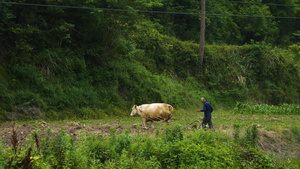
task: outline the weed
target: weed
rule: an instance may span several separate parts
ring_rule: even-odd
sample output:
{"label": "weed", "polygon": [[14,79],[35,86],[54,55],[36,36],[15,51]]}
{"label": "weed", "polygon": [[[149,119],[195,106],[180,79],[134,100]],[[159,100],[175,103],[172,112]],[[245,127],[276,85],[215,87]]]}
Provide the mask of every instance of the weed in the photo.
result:
{"label": "weed", "polygon": [[239,141],[240,135],[239,137],[240,131],[240,124],[235,124],[233,125],[234,129],[234,140],[237,144]]}
{"label": "weed", "polygon": [[257,128],[255,124],[254,124],[251,126],[247,127],[246,132],[245,141],[247,142],[249,146],[253,148],[257,148],[257,144],[256,144],[258,137],[258,132]]}

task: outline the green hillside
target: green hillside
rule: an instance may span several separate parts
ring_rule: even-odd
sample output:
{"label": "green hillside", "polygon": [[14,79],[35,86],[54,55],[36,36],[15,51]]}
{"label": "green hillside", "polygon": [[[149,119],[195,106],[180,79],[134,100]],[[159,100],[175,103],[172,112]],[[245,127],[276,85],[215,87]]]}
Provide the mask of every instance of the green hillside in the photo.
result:
{"label": "green hillside", "polygon": [[[20,0],[15,3],[0,2],[0,120],[22,119],[31,116],[44,115],[49,119],[66,118],[100,118],[104,115],[126,115],[134,104],[158,102],[167,102],[176,108],[191,109],[201,106],[200,98],[205,97],[218,109],[233,108],[237,102],[256,104],[270,104],[275,105],[300,103],[300,44],[299,40],[300,10],[300,0],[276,1],[256,0],[257,4],[247,4],[248,0],[240,1],[246,3],[235,3],[214,0],[207,2],[206,39],[204,66],[200,66],[198,54],[199,46],[200,14],[200,2],[191,0],[178,1],[174,0],[126,0],[74,1],[46,0],[37,2],[28,0]],[[268,3],[279,4],[284,6],[268,5]],[[284,7],[288,4],[296,7]]]}

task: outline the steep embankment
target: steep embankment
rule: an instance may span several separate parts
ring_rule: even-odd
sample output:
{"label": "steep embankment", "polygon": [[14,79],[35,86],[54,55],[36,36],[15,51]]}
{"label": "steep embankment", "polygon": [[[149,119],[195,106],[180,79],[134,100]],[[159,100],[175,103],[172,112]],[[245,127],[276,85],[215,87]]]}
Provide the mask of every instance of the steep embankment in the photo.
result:
{"label": "steep embankment", "polygon": [[[100,118],[106,114],[124,114],[134,104],[139,104],[155,102],[167,102],[177,108],[189,108],[199,104],[199,100],[203,96],[219,107],[230,108],[234,106],[237,101],[246,102],[275,104],[290,103],[299,103],[300,84],[299,69],[299,54],[300,48],[296,44],[282,49],[263,41],[254,42],[249,40],[249,44],[237,46],[229,45],[205,45],[205,53],[204,64],[200,65],[198,54],[199,45],[191,41],[183,41],[167,30],[172,28],[173,20],[156,16],[140,15],[136,13],[127,13],[121,14],[116,12],[81,10],[71,10],[67,8],[45,8],[34,6],[7,5],[1,5],[0,36],[0,120],[6,120],[21,119],[29,116],[44,115],[49,119],[84,118]],[[164,7],[163,3],[139,3],[135,1],[129,1],[126,5],[131,5],[138,8],[149,8]],[[89,3],[77,2],[81,4],[95,6],[100,4],[94,1]],[[198,22],[198,18],[189,18],[193,20]],[[120,5],[110,1],[111,5]],[[261,38],[268,35],[260,34]],[[213,43],[213,38],[210,33],[210,38]]]}

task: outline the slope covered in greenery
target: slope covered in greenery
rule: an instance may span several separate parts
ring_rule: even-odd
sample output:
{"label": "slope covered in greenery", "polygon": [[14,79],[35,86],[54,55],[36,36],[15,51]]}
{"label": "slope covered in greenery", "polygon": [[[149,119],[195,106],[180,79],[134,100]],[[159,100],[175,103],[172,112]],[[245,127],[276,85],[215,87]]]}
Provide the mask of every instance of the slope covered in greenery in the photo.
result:
{"label": "slope covered in greenery", "polygon": [[[100,117],[104,114],[123,114],[128,112],[133,104],[139,104],[155,102],[166,102],[171,104],[176,108],[193,108],[200,105],[199,100],[204,96],[216,107],[234,107],[237,101],[242,102],[274,104],[293,103],[297,105],[300,101],[300,88],[299,67],[300,63],[299,24],[299,19],[282,19],[274,17],[265,17],[282,15],[286,17],[294,17],[299,16],[299,7],[282,8],[278,9],[264,5],[227,3],[221,1],[207,2],[207,14],[223,13],[223,16],[207,15],[206,42],[204,64],[201,69],[198,56],[199,47],[198,42],[200,24],[199,15],[193,15],[200,12],[200,3],[190,0],[182,1],[170,0],[140,1],[125,0],[120,2],[115,0],[97,1],[66,1],[52,0],[40,1],[38,5],[32,5],[30,0],[19,0],[28,5],[0,3],[0,116],[2,120],[20,118],[25,114],[31,116],[46,113],[47,117],[54,118],[56,112],[71,110],[75,113],[69,116],[86,117]],[[299,0],[287,1],[278,0],[278,3],[297,5]],[[224,15],[258,15],[263,17],[233,17]],[[75,111],[83,108],[90,108],[94,113]],[[292,22],[289,27],[283,26],[283,22]],[[146,12],[141,11],[161,11],[166,13]],[[258,0],[259,4],[270,2]],[[191,14],[179,14],[186,11]],[[172,14],[166,12],[178,12]]]}

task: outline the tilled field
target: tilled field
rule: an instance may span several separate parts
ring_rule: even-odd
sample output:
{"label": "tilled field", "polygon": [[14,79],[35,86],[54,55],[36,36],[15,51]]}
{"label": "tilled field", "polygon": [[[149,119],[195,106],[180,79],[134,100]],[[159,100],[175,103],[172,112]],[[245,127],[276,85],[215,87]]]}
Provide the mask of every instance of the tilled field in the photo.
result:
{"label": "tilled field", "polygon": [[[63,128],[69,135],[75,139],[79,136],[81,131],[82,132],[87,135],[109,135],[111,127],[116,129],[116,134],[119,134],[123,132],[127,129],[130,130],[130,133],[135,134],[140,133],[153,134],[155,130],[154,128],[150,128],[146,129],[140,124],[132,124],[134,125],[125,124],[119,125],[121,124],[101,123],[93,123],[71,122],[50,122],[48,123],[44,121],[35,121],[28,123],[19,123],[9,122],[0,124],[0,135],[3,142],[4,147],[8,147],[12,145],[12,140],[13,130],[15,130],[17,137],[19,146],[23,146],[26,142],[26,138],[29,138],[33,132],[36,132],[41,139],[46,136],[49,129],[51,130],[51,137],[54,137],[60,133]],[[164,124],[159,124],[162,125]]]}
{"label": "tilled field", "polygon": [[[84,122],[68,121],[60,121],[48,122],[41,120],[35,120],[23,122],[6,122],[0,124],[0,135],[3,147],[8,147],[12,146],[13,136],[13,131],[14,129],[17,137],[18,145],[22,147],[26,145],[26,140],[35,132],[40,140],[46,136],[48,131],[50,130],[51,137],[54,137],[60,133],[63,128],[71,137],[72,137],[76,140],[80,135],[81,132],[86,135],[110,135],[110,128],[116,128],[116,134],[123,133],[126,129],[130,131],[131,135],[145,134],[154,136],[157,132],[162,133],[164,122],[155,122],[155,128],[151,128],[145,129],[142,125],[142,120],[139,118],[130,118],[128,119],[113,119],[88,121]],[[280,158],[300,158],[300,147],[297,146],[300,142],[299,138],[294,138],[292,139],[286,136],[291,130],[288,126],[299,121],[299,116],[273,116],[275,117],[267,116],[245,115],[233,115],[229,116],[226,114],[220,113],[213,116],[214,128],[213,132],[219,132],[232,137],[234,133],[233,124],[238,122],[238,123],[243,124],[257,122],[258,132],[258,137],[257,144],[262,152],[275,155]],[[171,125],[179,125],[186,129],[187,132],[192,130],[192,128],[198,127],[198,123],[188,126],[189,123],[196,119],[195,114],[190,116],[175,117],[170,121]],[[275,126],[273,130],[268,129],[268,126]]]}

